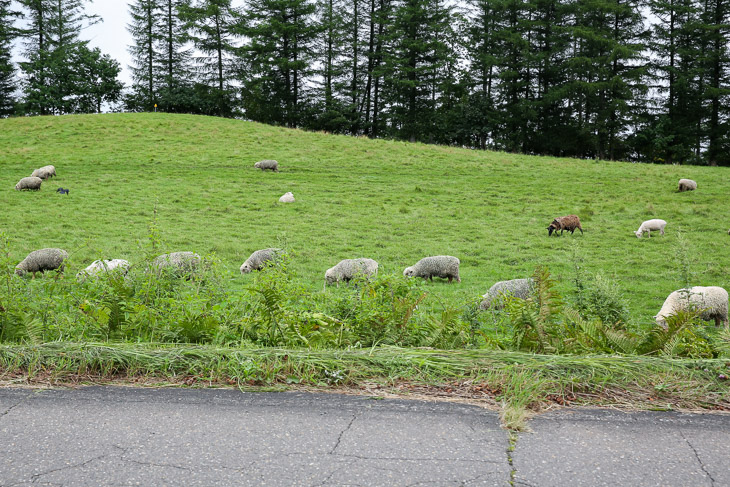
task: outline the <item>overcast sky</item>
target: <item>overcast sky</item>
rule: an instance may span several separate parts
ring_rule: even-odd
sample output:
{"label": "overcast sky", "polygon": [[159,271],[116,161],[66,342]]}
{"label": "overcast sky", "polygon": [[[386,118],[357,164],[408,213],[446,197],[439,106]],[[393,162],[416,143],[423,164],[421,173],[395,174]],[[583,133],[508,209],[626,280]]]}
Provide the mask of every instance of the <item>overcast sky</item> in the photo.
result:
{"label": "overcast sky", "polygon": [[87,10],[88,14],[96,14],[102,18],[102,22],[83,30],[82,37],[89,40],[92,47],[99,47],[104,54],[108,54],[122,64],[121,80],[128,85],[131,81],[128,67],[131,61],[127,48],[131,41],[131,37],[125,28],[130,21],[127,1],[113,0],[95,0],[90,2]]}

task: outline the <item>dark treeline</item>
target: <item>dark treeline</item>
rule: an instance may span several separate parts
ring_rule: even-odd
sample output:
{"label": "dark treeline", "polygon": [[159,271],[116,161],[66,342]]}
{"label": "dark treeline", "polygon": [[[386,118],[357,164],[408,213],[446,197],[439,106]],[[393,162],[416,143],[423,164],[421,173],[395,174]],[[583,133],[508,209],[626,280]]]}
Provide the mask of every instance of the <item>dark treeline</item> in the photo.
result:
{"label": "dark treeline", "polygon": [[[9,0],[0,0],[0,115],[97,111],[107,102],[131,111],[166,111],[242,117],[271,124],[349,134],[537,154],[666,163],[730,165],[730,0],[473,0],[455,5],[439,0],[248,0],[243,7],[233,8],[231,0],[133,0],[130,23],[133,84],[123,94],[116,78],[120,65],[78,39],[81,26],[99,20],[84,14],[83,0],[20,0],[27,26],[20,30]],[[10,59],[10,42],[22,36],[25,59],[16,73]]]}

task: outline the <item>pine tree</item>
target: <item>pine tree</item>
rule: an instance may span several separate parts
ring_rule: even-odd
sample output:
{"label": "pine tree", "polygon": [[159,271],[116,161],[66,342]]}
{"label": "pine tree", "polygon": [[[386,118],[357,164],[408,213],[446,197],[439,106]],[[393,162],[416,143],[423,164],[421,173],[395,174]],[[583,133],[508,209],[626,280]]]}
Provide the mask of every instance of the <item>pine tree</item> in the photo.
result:
{"label": "pine tree", "polygon": [[160,109],[167,112],[190,111],[190,106],[196,105],[195,101],[190,99],[191,94],[189,90],[192,70],[190,63],[191,54],[190,50],[186,45],[188,38],[184,22],[179,13],[189,8],[189,0],[159,0],[155,3],[160,9],[159,17],[155,23],[155,35],[157,42],[156,50],[158,55],[155,61],[155,66],[159,74],[160,86],[158,93]]}
{"label": "pine tree", "polygon": [[727,0],[707,0],[704,5],[704,11],[701,16],[702,24],[700,28],[706,39],[705,55],[703,59],[706,82],[702,91],[703,98],[709,102],[709,119],[707,125],[707,146],[706,159],[709,165],[730,165],[730,138],[730,126],[728,120],[730,113],[730,75],[728,71],[730,67],[730,56],[728,50],[730,23],[730,6]]}
{"label": "pine tree", "polygon": [[234,94],[231,83],[236,73],[236,66],[234,56],[237,50],[235,43],[235,35],[241,27],[241,14],[231,6],[231,0],[198,0],[193,6],[183,7],[181,13],[189,38],[200,55],[195,58],[197,73],[197,80],[208,88],[212,97],[211,102],[217,107],[216,114],[222,116],[231,116],[234,108]]}
{"label": "pine tree", "polygon": [[243,103],[248,117],[261,122],[296,127],[307,121],[303,115],[306,102],[305,83],[312,69],[313,42],[320,28],[314,21],[315,6],[307,0],[250,0],[247,11],[247,24],[241,31],[249,40],[242,48],[248,76],[243,81]]}
{"label": "pine tree", "polygon": [[79,66],[74,62],[78,60],[79,49],[85,49],[89,41],[80,41],[79,35],[83,27],[97,22],[99,17],[85,14],[86,0],[20,0],[21,5],[26,8],[28,26],[22,33],[27,38],[25,54],[29,60],[19,63],[25,75],[24,97],[26,112],[43,114],[52,113],[57,114],[70,113],[78,110],[78,97],[84,95],[79,73]]}
{"label": "pine tree", "polygon": [[503,6],[503,24],[495,31],[495,45],[499,67],[497,100],[501,119],[499,123],[501,129],[497,136],[498,146],[510,152],[524,152],[527,148],[527,141],[531,133],[529,124],[534,123],[534,117],[530,110],[530,104],[533,97],[531,81],[530,60],[531,35],[530,26],[532,13],[526,0],[505,0]]}
{"label": "pine tree", "polygon": [[156,48],[160,38],[155,26],[156,18],[162,13],[157,6],[156,0],[136,0],[128,6],[133,21],[126,28],[133,38],[133,44],[127,48],[132,57],[132,94],[125,102],[128,109],[135,110],[152,111],[157,100],[157,92],[159,88],[159,76],[157,75],[156,64],[157,53]]}
{"label": "pine tree", "polygon": [[347,117],[347,80],[346,73],[347,69],[346,44],[346,23],[343,18],[346,14],[342,0],[320,0],[317,5],[317,15],[319,19],[321,35],[314,43],[321,67],[316,73],[321,80],[315,93],[318,117],[317,121],[313,124],[313,128],[338,133],[347,133],[350,127],[350,123]]}
{"label": "pine tree", "polygon": [[[391,27],[394,7],[392,0],[378,0],[377,10],[375,0],[371,0],[370,17],[370,30],[368,54],[368,67],[366,87],[366,132],[372,137],[379,136],[384,126],[381,119],[382,103],[382,88],[384,77],[387,72],[387,68],[384,64],[385,54],[388,47],[388,35]],[[370,116],[372,106],[372,119]]]}
{"label": "pine tree", "polygon": [[451,11],[437,0],[403,0],[394,10],[392,24],[387,36],[388,49],[385,54],[383,69],[387,86],[385,87],[392,134],[410,141],[422,140],[431,142],[437,131],[434,116],[437,106],[437,87],[440,83],[439,75],[443,72],[449,56],[448,47],[441,34],[448,30],[448,24],[451,18]]}
{"label": "pine tree", "polygon": [[651,5],[651,11],[658,21],[654,24],[651,47],[655,58],[653,66],[660,97],[656,104],[660,113],[651,129],[655,134],[656,145],[647,147],[653,162],[680,163],[698,160],[701,141],[700,127],[705,116],[701,101],[700,87],[702,74],[699,61],[703,57],[702,52],[703,42],[698,31],[699,5],[693,0],[654,0]]}
{"label": "pine tree", "polygon": [[50,11],[52,7],[50,0],[19,0],[20,5],[25,9],[24,15],[28,25],[20,32],[25,39],[24,51],[27,61],[19,64],[25,76],[25,111],[36,112],[42,115],[48,113],[48,96],[49,82],[47,78],[47,63],[50,56],[50,50],[48,44],[47,19],[50,15]]}
{"label": "pine tree", "polygon": [[14,21],[18,16],[18,13],[10,10],[10,0],[0,0],[0,118],[13,114],[15,109],[15,95],[17,79],[15,76],[15,69],[12,60],[12,51],[11,53],[12,42],[16,36],[17,32],[13,25]]}
{"label": "pine tree", "polygon": [[487,148],[490,141],[494,140],[495,132],[498,128],[498,115],[496,107],[495,92],[499,66],[497,50],[494,46],[502,20],[503,11],[500,0],[472,0],[469,4],[470,11],[467,20],[466,36],[468,44],[467,57],[469,64],[469,68],[467,81],[470,93],[469,97],[463,102],[463,118],[465,122],[464,133],[468,140],[467,144],[483,149]]}
{"label": "pine tree", "polygon": [[646,47],[647,37],[637,0],[579,0],[576,15],[576,25],[573,31],[575,52],[569,60],[568,76],[581,93],[576,102],[579,142],[586,148],[581,156],[613,160],[622,157],[626,152],[623,136],[635,123],[634,117],[643,110],[646,87],[646,61],[642,55]]}

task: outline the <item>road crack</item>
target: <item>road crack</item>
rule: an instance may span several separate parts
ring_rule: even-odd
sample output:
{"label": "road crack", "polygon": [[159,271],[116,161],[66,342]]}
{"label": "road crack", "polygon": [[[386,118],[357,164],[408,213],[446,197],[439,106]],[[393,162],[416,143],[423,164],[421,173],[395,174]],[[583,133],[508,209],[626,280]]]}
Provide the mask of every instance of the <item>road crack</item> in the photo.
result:
{"label": "road crack", "polygon": [[49,470],[39,473],[31,475],[31,483],[36,483],[37,480],[42,477],[56,472],[68,470],[77,468],[82,467],[93,462],[104,458],[111,455],[111,453],[108,453],[101,455],[79,463],[73,465],[69,465]]}
{"label": "road crack", "polygon": [[36,394],[37,394],[42,391],[36,391],[22,397],[17,403],[12,405],[7,409],[4,412],[0,413],[0,419],[1,419],[6,415],[32,397]]}
{"label": "road crack", "polygon": [[336,443],[330,452],[330,454],[335,454],[335,452],[339,446],[344,434],[348,432],[357,418],[357,414],[353,414],[353,416],[346,428],[341,432],[337,439]]}
{"label": "road crack", "polygon": [[696,449],[682,431],[683,430],[679,430],[680,435],[691,449],[694,453],[697,460],[702,470],[707,476],[710,480],[711,486],[715,487],[715,480],[710,473],[706,468],[699,455]]}
{"label": "road crack", "polygon": [[509,442],[506,451],[507,460],[510,468],[510,477],[509,482],[510,486],[514,487],[517,471],[515,467],[512,454],[516,448],[518,437],[516,433],[512,431],[509,431],[508,434],[509,435],[508,440]]}

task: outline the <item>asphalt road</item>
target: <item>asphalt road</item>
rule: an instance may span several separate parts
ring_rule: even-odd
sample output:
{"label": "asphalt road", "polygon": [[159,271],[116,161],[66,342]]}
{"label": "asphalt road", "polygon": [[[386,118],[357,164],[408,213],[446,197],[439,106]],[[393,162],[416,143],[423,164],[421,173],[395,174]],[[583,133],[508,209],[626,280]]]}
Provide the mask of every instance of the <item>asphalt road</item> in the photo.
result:
{"label": "asphalt road", "polygon": [[116,387],[92,387],[75,390],[50,390],[0,389],[0,486],[23,485],[67,486],[166,485],[270,485],[274,486],[379,485],[496,485],[549,486],[553,485],[714,486],[730,485],[730,416],[659,413],[630,414],[597,410],[565,410],[541,416],[531,422],[533,433],[520,434],[513,452],[496,413],[470,405],[304,393],[245,393],[231,390],[139,389]]}

